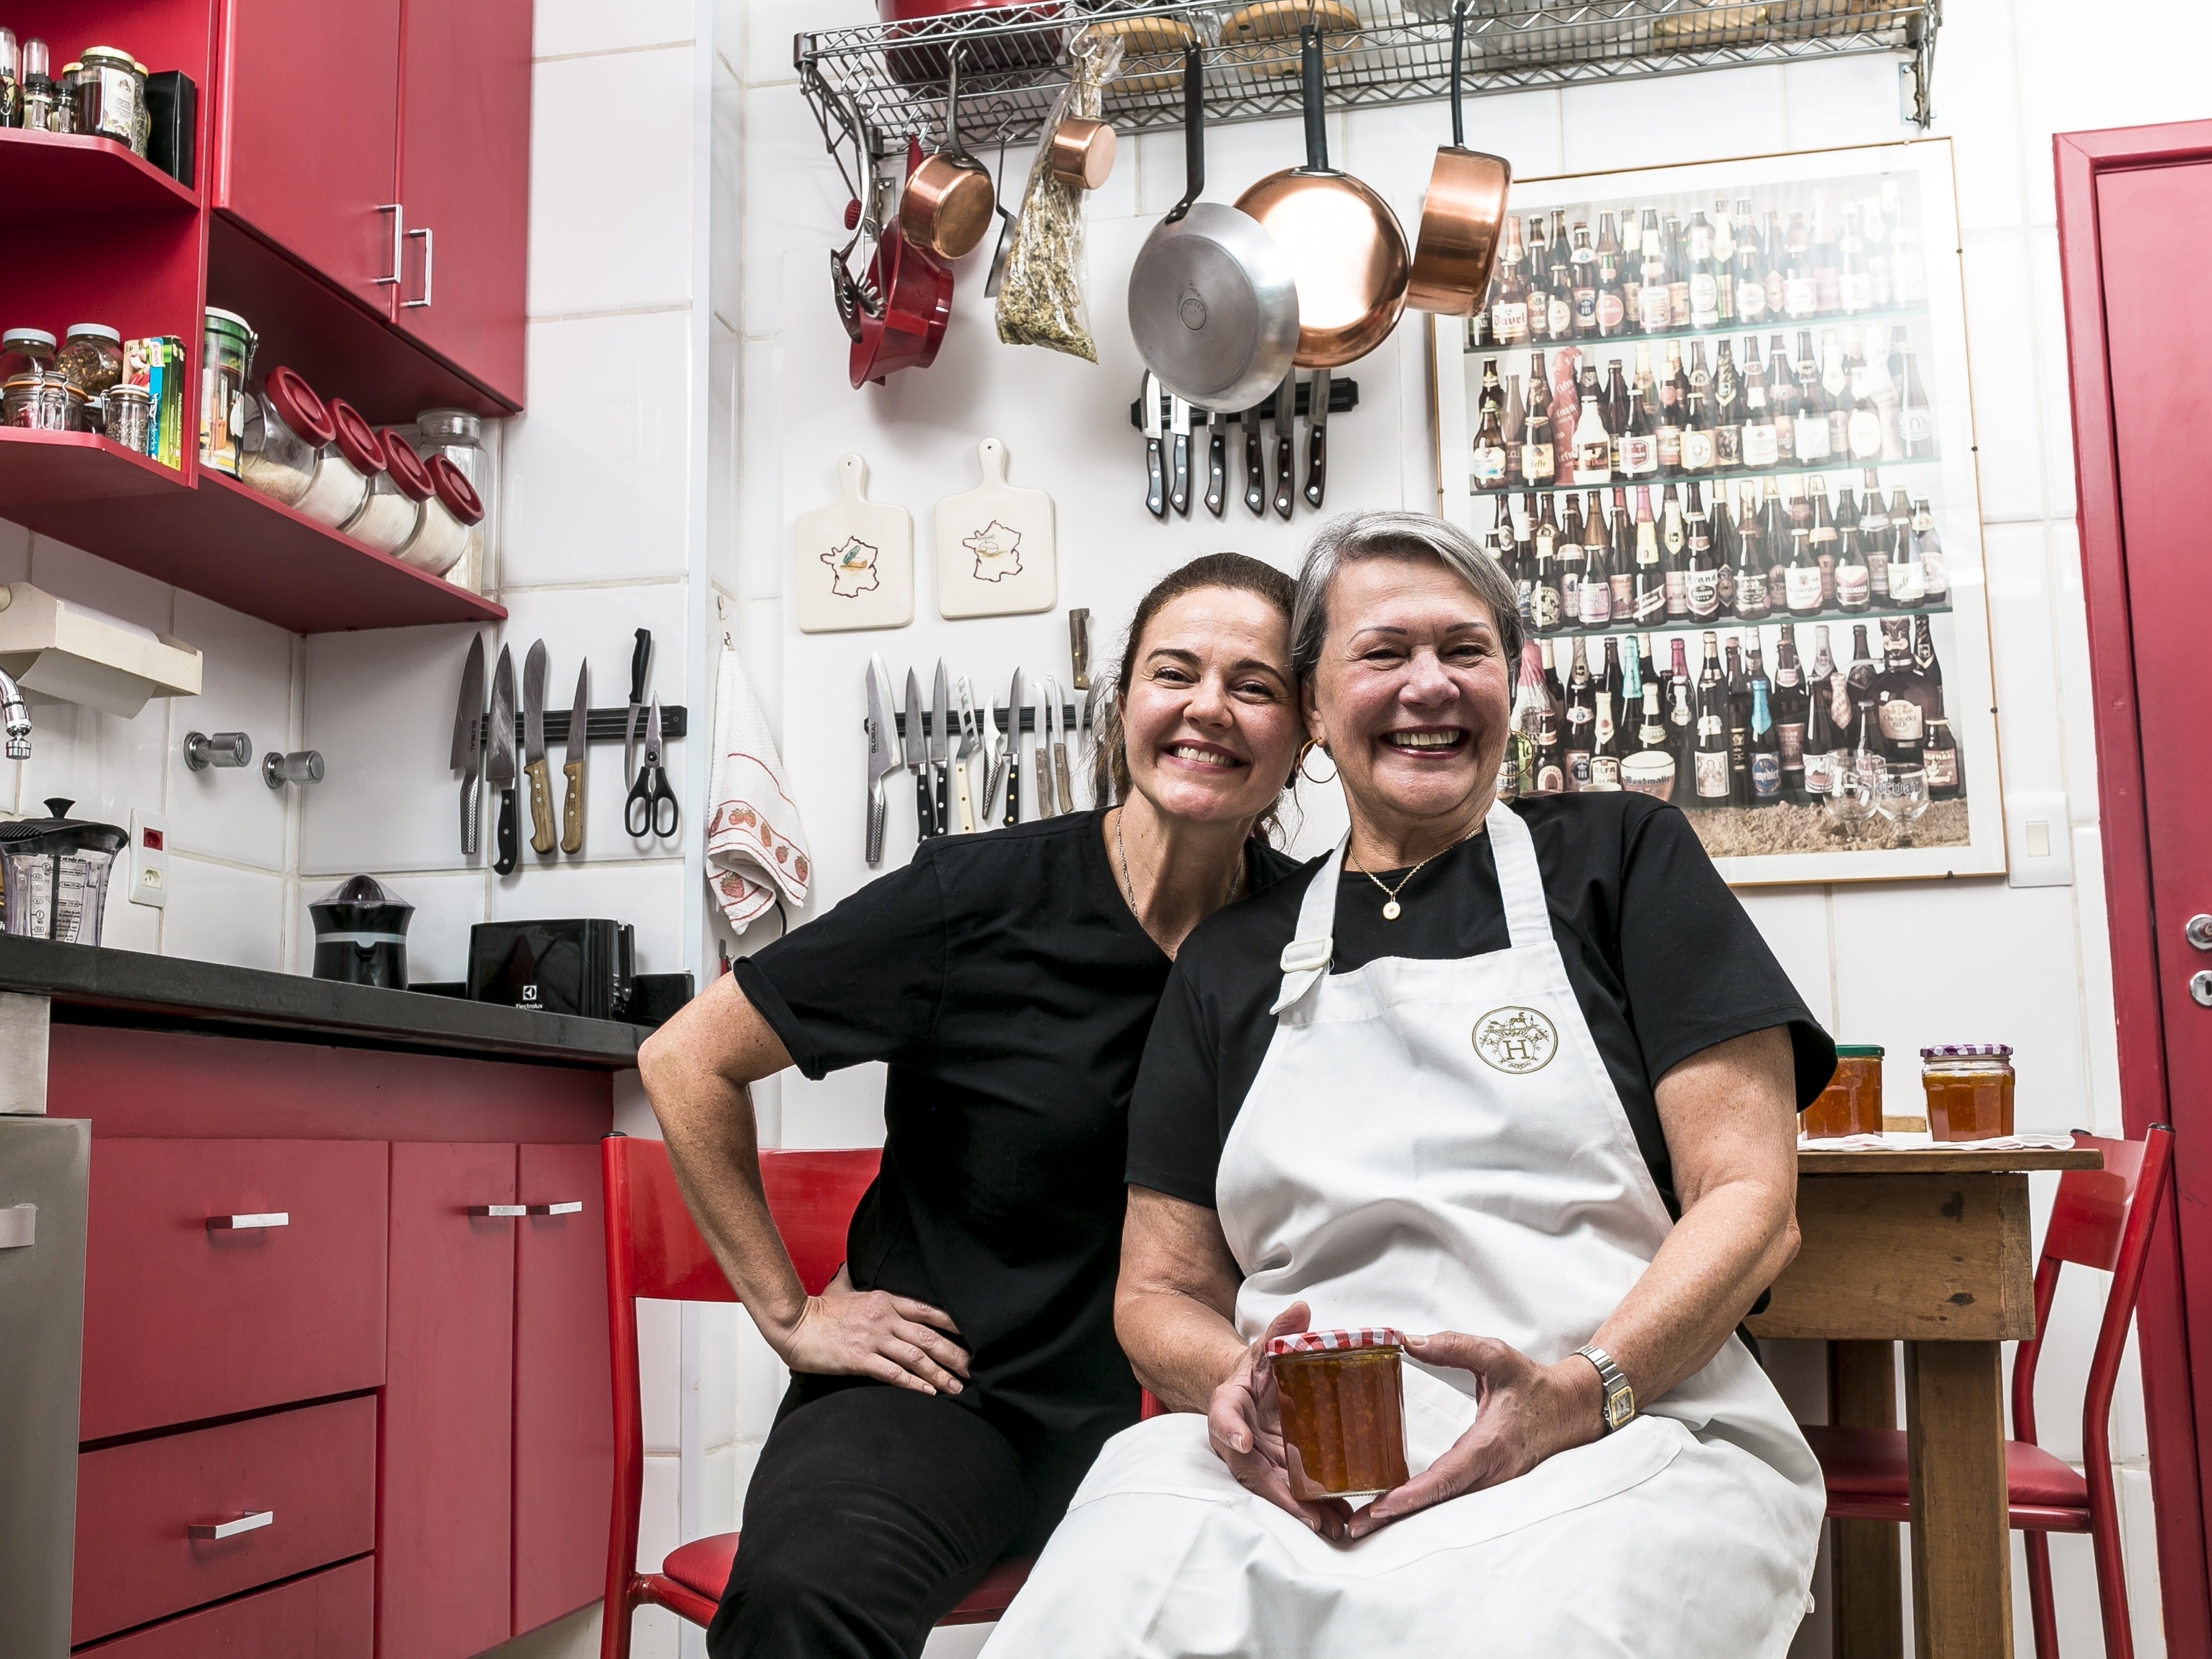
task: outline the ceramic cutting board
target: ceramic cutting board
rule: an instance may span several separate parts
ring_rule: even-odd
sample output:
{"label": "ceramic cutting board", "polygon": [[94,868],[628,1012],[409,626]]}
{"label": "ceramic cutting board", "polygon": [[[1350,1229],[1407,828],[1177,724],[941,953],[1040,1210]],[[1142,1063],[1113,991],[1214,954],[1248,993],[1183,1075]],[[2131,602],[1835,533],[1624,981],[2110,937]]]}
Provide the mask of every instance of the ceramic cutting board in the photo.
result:
{"label": "ceramic cutting board", "polygon": [[977,447],[982,483],[975,489],[940,499],[934,510],[940,614],[949,619],[1050,611],[1057,602],[1054,501],[1046,491],[1012,488],[1006,483],[1007,449],[1002,441],[988,437]]}
{"label": "ceramic cutting board", "polygon": [[795,524],[794,588],[798,627],[807,633],[896,628],[910,624],[914,613],[914,556],[912,517],[902,506],[866,501],[867,466],[861,455],[848,453],[839,460],[840,495],[830,505],[799,514]]}

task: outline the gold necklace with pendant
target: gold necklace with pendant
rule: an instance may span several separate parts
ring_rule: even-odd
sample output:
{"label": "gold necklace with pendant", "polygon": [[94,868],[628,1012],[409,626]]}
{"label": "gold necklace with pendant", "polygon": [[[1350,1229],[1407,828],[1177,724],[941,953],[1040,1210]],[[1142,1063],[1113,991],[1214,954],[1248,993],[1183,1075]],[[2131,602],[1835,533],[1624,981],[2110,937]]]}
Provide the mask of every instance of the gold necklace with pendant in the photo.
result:
{"label": "gold necklace with pendant", "polygon": [[1482,824],[1479,820],[1476,828],[1446,848],[1422,860],[1407,871],[1395,888],[1386,885],[1375,873],[1351,866],[1356,872],[1365,876],[1385,895],[1386,902],[1381,910],[1385,921],[1395,921],[1403,912],[1397,896],[1425,865],[1455,848],[1480,830]]}

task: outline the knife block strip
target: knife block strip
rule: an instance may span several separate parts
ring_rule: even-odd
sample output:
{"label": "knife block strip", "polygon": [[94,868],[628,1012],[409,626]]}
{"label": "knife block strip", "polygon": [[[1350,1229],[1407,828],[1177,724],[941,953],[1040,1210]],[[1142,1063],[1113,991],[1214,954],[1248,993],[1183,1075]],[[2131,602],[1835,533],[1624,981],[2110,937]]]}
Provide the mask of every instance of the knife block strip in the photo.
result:
{"label": "knife block strip", "polygon": [[[978,719],[988,718],[1002,734],[1008,729],[1009,711],[994,710],[976,710]],[[1077,729],[1084,705],[1069,703],[1062,705],[1066,728]],[[1020,714],[1018,724],[1021,731],[1027,732],[1037,730],[1037,720],[1025,708]],[[925,710],[920,714],[924,736],[934,736],[934,721],[931,712]],[[903,712],[895,712],[893,718],[898,733],[902,738],[906,732],[906,717]],[[957,737],[959,732],[957,715],[947,715],[947,737]],[[666,713],[664,709],[664,726]]]}
{"label": "knife block strip", "polygon": [[[1350,378],[1332,374],[1327,410],[1332,416],[1357,409],[1359,400],[1358,382]],[[1241,413],[1266,422],[1274,419],[1275,392],[1272,392],[1258,405],[1244,410],[1216,410],[1212,413],[1224,423]],[[1299,380],[1295,402],[1296,416],[1305,417],[1310,415],[1310,380]],[[1141,430],[1143,427],[1142,395],[1129,404],[1130,424]],[[1164,399],[1161,424],[1163,439],[1169,437],[1167,405]]]}
{"label": "knife block strip", "polygon": [[[610,708],[589,708],[586,719],[586,742],[592,745],[623,743],[629,708],[625,705]],[[685,737],[688,725],[686,705],[664,705],[660,710],[664,743]],[[545,739],[549,750],[567,742],[569,716],[567,711],[549,709],[545,716]],[[650,706],[639,715],[636,739],[642,744]],[[523,746],[523,719],[517,716],[515,744],[519,755]],[[490,715],[483,716],[483,726],[488,747]]]}

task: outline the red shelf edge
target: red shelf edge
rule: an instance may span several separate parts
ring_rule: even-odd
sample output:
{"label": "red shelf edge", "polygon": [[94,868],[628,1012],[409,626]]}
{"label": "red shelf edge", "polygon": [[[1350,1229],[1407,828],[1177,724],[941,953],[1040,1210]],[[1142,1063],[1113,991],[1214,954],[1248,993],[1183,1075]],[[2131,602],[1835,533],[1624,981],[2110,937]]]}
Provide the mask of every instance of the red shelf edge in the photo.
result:
{"label": "red shelf edge", "polygon": [[186,187],[117,140],[91,134],[54,134],[20,129],[0,129],[0,146],[20,145],[28,149],[54,147],[107,155],[173,197],[175,205],[179,210],[197,211],[204,205],[198,191]]}

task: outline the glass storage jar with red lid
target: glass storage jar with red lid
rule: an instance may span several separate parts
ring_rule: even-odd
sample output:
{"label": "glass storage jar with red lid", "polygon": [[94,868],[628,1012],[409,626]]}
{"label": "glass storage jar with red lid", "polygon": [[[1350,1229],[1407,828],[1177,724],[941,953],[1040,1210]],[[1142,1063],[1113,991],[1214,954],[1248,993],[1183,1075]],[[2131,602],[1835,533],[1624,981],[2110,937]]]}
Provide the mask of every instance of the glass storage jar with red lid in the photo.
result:
{"label": "glass storage jar with red lid", "polygon": [[425,502],[422,520],[413,539],[397,554],[402,562],[435,575],[444,575],[468,556],[481,555],[481,526],[486,511],[471,483],[453,463],[443,455],[432,455],[425,464],[434,486],[433,495]]}
{"label": "glass storage jar with red lid", "polygon": [[1938,1044],[1922,1048],[1923,1077],[1929,1134],[1936,1142],[1967,1142],[2010,1136],[2014,1133],[2014,1075],[2009,1044]]}
{"label": "glass storage jar with red lid", "polygon": [[1272,1338],[1266,1351],[1275,1384],[1291,1490],[1301,1501],[1316,1502],[1332,1498],[1358,1504],[1402,1485],[1408,1478],[1403,1421],[1401,1358],[1405,1339],[1389,1327],[1311,1332]]}
{"label": "glass storage jar with red lid", "polygon": [[336,432],[325,404],[301,376],[286,366],[272,368],[259,393],[249,393],[241,407],[242,421],[239,447],[240,480],[283,504],[296,505],[314,483],[321,448],[335,441]]}
{"label": "glass storage jar with red lid", "polygon": [[1836,1070],[1822,1094],[1801,1115],[1801,1133],[1811,1138],[1826,1138],[1881,1133],[1883,1128],[1882,1082],[1881,1069],[1886,1050],[1879,1044],[1838,1044]]}
{"label": "glass storage jar with red lid", "polygon": [[378,434],[386,466],[369,479],[369,489],[360,511],[343,528],[345,533],[382,552],[395,554],[414,539],[420,525],[425,501],[433,495],[433,481],[411,447],[395,432],[388,430]]}
{"label": "glass storage jar with red lid", "polygon": [[358,514],[368,495],[371,477],[385,470],[386,463],[380,438],[359,413],[343,399],[331,399],[325,407],[334,438],[321,449],[313,483],[294,506],[301,513],[335,529],[345,525]]}

